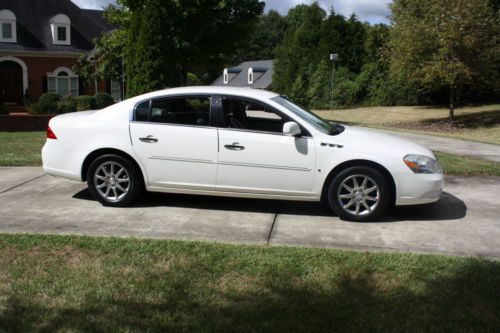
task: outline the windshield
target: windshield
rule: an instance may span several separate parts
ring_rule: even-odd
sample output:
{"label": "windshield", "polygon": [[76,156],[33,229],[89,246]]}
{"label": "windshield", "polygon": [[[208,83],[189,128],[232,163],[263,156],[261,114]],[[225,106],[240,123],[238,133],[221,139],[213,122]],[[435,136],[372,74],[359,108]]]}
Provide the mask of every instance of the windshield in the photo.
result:
{"label": "windshield", "polygon": [[272,100],[292,112],[299,117],[312,125],[317,129],[322,132],[328,134],[335,134],[338,132],[336,126],[331,124],[313,113],[295,104],[283,96],[273,97]]}

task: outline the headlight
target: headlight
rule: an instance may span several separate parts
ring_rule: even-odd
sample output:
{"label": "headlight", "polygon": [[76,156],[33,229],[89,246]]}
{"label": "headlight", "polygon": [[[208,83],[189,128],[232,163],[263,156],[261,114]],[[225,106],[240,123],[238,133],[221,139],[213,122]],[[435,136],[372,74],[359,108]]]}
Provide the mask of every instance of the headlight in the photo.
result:
{"label": "headlight", "polygon": [[404,161],[407,166],[415,173],[420,174],[434,174],[443,172],[440,165],[439,165],[438,161],[432,158],[423,155],[409,154],[404,157]]}

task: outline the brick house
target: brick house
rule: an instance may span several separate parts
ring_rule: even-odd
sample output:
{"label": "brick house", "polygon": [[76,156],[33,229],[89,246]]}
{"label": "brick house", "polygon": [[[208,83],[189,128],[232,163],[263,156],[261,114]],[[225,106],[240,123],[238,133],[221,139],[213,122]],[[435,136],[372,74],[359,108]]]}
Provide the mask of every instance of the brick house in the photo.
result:
{"label": "brick house", "polygon": [[33,101],[37,101],[43,92],[57,92],[64,96],[92,95],[102,91],[110,93],[116,101],[120,98],[120,84],[116,82],[102,82],[84,83],[72,70],[80,56],[94,50],[93,40],[111,29],[103,17],[102,11],[82,9],[69,0],[0,0],[0,102],[7,106],[23,105],[26,99]]}

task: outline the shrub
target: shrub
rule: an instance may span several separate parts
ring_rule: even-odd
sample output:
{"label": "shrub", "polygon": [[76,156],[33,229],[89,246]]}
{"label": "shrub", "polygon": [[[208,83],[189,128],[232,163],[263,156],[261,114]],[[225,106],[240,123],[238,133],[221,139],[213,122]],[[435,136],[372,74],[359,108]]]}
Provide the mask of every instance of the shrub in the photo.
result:
{"label": "shrub", "polygon": [[94,95],[94,96],[96,104],[96,108],[98,109],[102,109],[111,105],[114,104],[114,101],[110,94],[109,94],[105,92],[99,92]]}
{"label": "shrub", "polygon": [[58,112],[61,113],[75,112],[77,109],[77,102],[76,98],[72,97],[73,96],[69,96],[60,101],[60,102],[58,106]]}
{"label": "shrub", "polygon": [[57,113],[58,111],[59,104],[62,98],[58,93],[51,92],[47,92],[47,93],[42,94],[38,102],[38,106],[37,111],[39,111],[35,113]]}
{"label": "shrub", "polygon": [[41,111],[40,104],[37,102],[33,103],[32,103],[26,107],[27,111],[31,114],[38,114],[42,113]]}
{"label": "shrub", "polygon": [[0,115],[4,114],[8,114],[8,112],[4,106],[3,103],[0,103]]}
{"label": "shrub", "polygon": [[96,101],[94,97],[92,96],[82,95],[77,98],[77,110],[80,111],[92,110],[96,109]]}

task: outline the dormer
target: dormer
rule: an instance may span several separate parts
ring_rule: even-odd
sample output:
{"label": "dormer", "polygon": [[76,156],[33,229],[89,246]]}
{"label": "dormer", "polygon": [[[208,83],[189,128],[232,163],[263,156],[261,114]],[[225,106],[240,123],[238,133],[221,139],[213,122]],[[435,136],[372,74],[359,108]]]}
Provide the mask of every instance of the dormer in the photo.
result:
{"label": "dormer", "polygon": [[68,16],[61,14],[56,14],[50,21],[51,31],[53,40],[53,44],[58,45],[71,45],[71,22]]}
{"label": "dormer", "polygon": [[0,42],[4,42],[17,43],[16,16],[11,10],[3,9],[5,10],[0,10]]}

